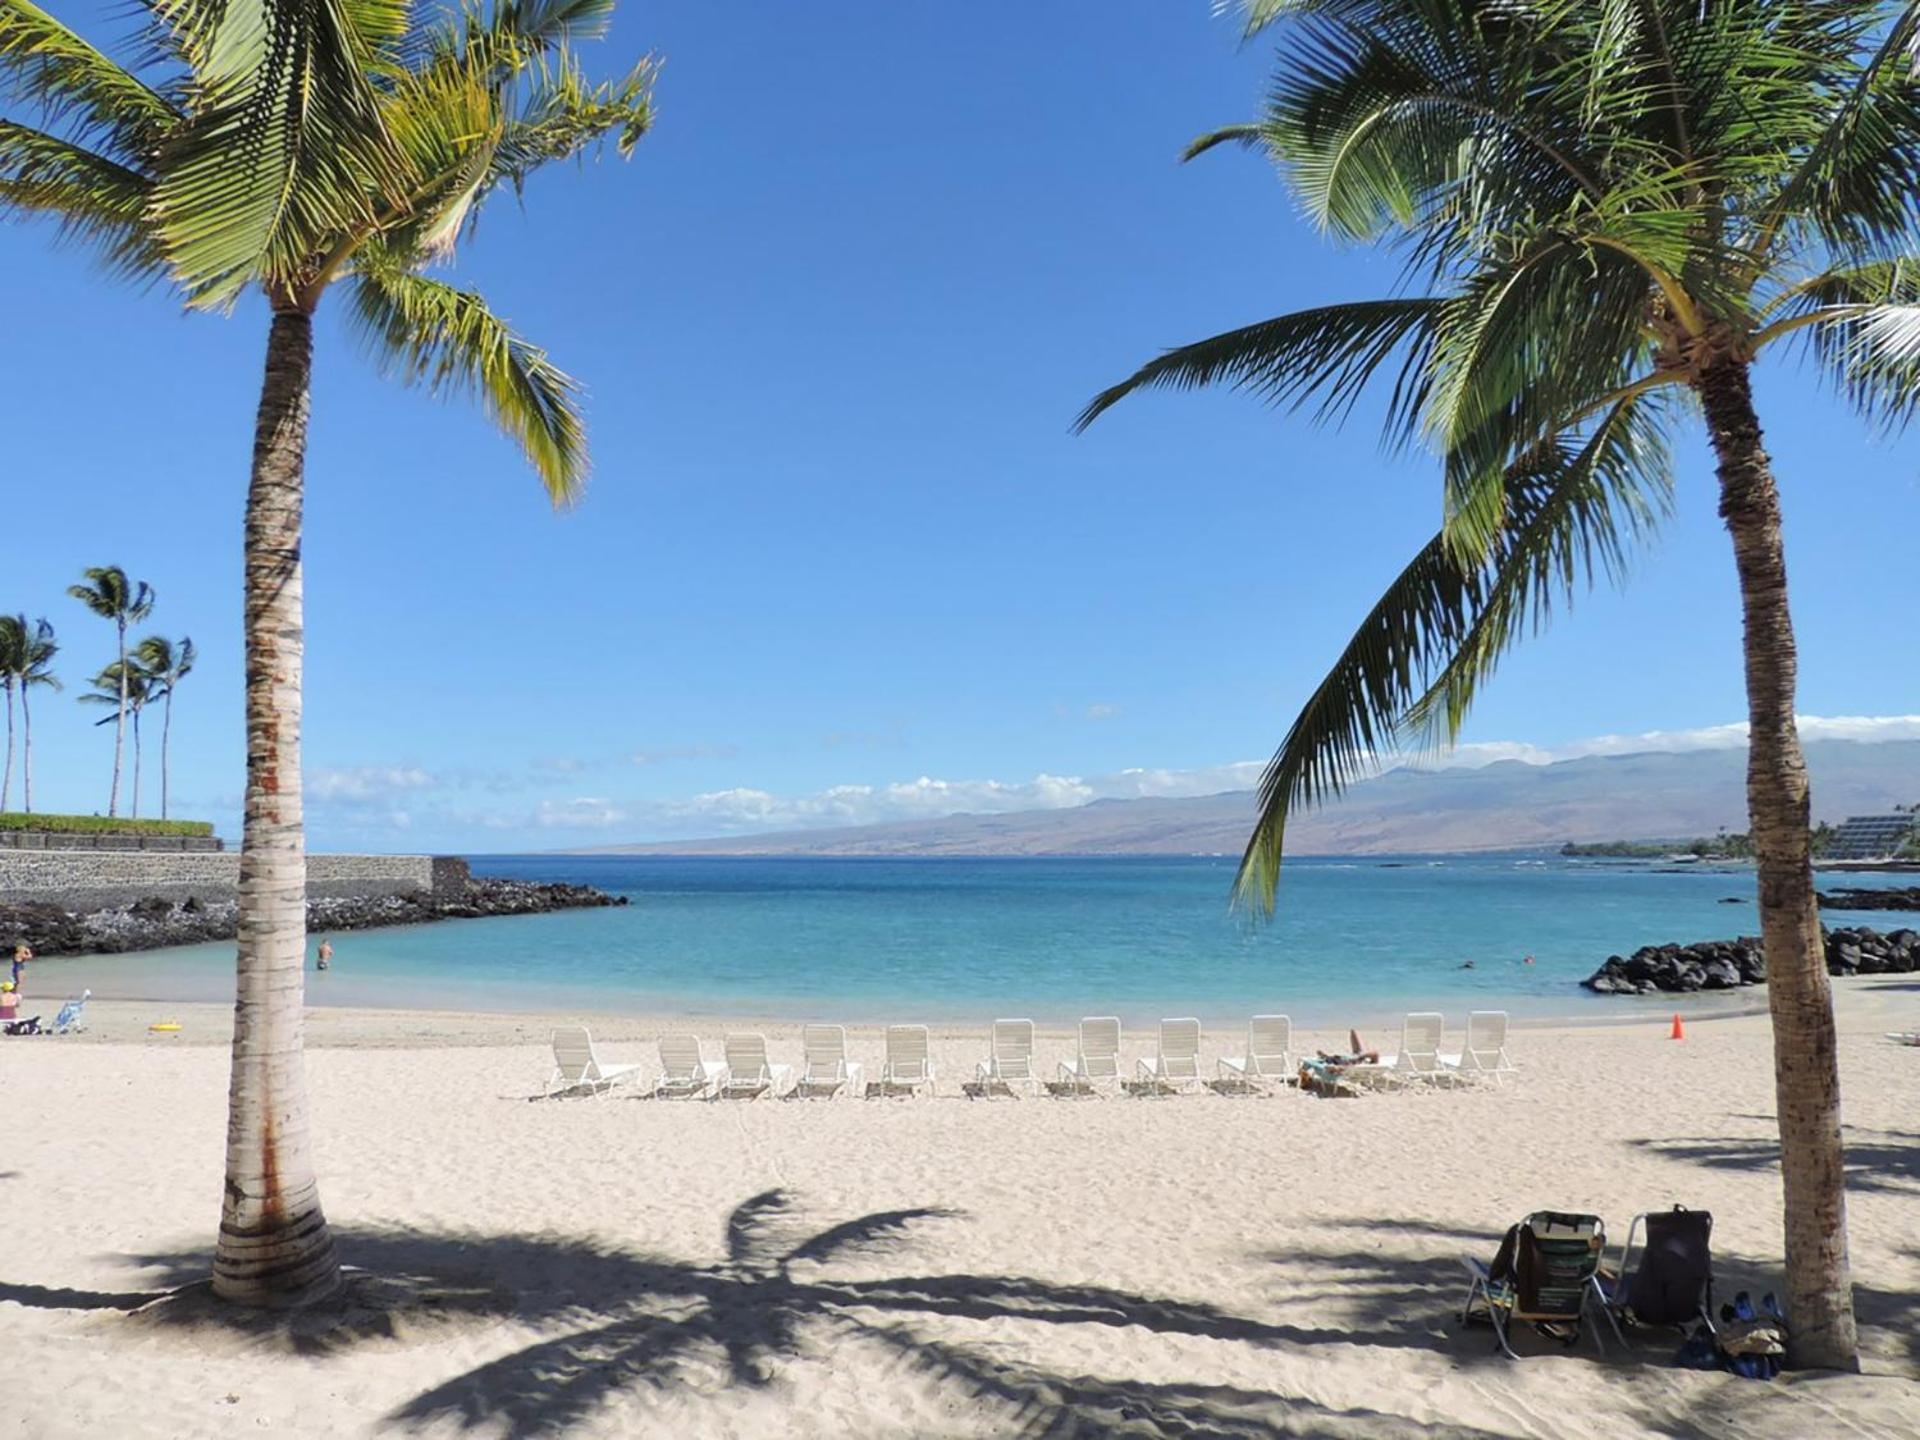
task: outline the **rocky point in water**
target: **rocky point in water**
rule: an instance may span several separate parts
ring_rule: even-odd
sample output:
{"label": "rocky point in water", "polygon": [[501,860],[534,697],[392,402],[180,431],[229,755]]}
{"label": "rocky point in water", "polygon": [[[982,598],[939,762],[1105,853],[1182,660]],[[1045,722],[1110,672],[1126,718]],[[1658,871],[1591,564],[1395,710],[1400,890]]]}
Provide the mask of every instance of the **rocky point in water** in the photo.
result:
{"label": "rocky point in water", "polygon": [[[129,952],[167,946],[233,939],[236,933],[236,904],[232,900],[204,902],[191,897],[178,903],[162,897],[146,897],[128,905],[80,913],[46,903],[0,904],[0,940],[9,945],[24,941],[42,956]],[[312,899],[307,906],[308,933],[347,931],[450,919],[543,913],[557,910],[627,905],[627,900],[587,886],[490,878],[469,878],[453,893],[416,892],[393,896]]]}
{"label": "rocky point in water", "polygon": [[1889,911],[1920,911],[1920,887],[1879,889],[1861,888],[1840,888],[1819,893],[1819,902],[1822,908]]}
{"label": "rocky point in water", "polygon": [[[1591,976],[1581,982],[1587,989],[1606,994],[1642,994],[1726,989],[1765,983],[1766,963],[1760,938],[1743,936],[1739,939],[1642,947],[1630,956],[1613,955]],[[1907,973],[1920,969],[1920,932],[1903,928],[1884,934],[1861,926],[1824,932],[1827,967],[1832,975]]]}

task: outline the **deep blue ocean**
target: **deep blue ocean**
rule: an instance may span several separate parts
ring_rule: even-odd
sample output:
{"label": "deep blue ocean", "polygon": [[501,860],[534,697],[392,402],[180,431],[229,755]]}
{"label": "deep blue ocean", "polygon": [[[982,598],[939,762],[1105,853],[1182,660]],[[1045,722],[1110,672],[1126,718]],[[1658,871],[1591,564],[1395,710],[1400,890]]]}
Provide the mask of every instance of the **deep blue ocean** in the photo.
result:
{"label": "deep blue ocean", "polygon": [[[647,857],[476,857],[475,873],[591,884],[628,897],[627,907],[341,934],[332,971],[308,977],[312,1003],[553,1012],[570,1010],[978,1023],[1014,1013],[1065,1024],[1086,1013],[1117,1013],[1132,1025],[1174,1012],[1222,1022],[1254,1011],[1285,1010],[1301,1025],[1345,1026],[1419,1008],[1501,1007],[1532,1016],[1595,1018],[1671,1007],[1670,1002],[1591,996],[1576,984],[1608,956],[1649,943],[1729,937],[1758,930],[1749,869],[1511,856],[1289,859],[1274,920],[1256,927],[1227,907],[1233,862],[1214,858],[988,859],[734,859]],[[88,984],[101,996],[161,999],[228,999],[234,950],[228,943],[59,963],[62,989]],[[1878,912],[1831,912],[1828,923],[1896,927],[1915,918]],[[1822,875],[1821,886],[1912,883],[1913,876]]]}

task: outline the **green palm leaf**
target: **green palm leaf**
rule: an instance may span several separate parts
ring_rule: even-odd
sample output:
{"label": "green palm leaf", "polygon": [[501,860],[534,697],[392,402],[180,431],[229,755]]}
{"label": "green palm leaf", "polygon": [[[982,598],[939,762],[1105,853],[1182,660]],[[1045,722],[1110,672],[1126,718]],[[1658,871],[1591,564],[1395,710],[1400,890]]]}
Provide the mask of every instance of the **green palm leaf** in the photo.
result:
{"label": "green palm leaf", "polygon": [[172,101],[111,60],[43,10],[25,0],[0,0],[0,98],[32,104],[48,127],[71,129],[76,142],[106,151],[122,162],[139,165],[180,119],[180,111]]}
{"label": "green palm leaf", "polygon": [[145,218],[153,187],[147,177],[77,144],[28,127],[0,119],[0,213],[45,214],[59,220],[63,237],[95,249],[110,268],[132,274],[156,273],[163,258]]}
{"label": "green palm leaf", "polygon": [[1273,910],[1288,817],[1339,795],[1410,735],[1452,740],[1479,684],[1491,675],[1498,660],[1525,632],[1602,575],[1618,576],[1628,543],[1665,509],[1671,482],[1659,413],[1651,402],[1637,397],[1619,403],[1583,441],[1554,440],[1505,474],[1505,520],[1484,563],[1465,565],[1443,531],[1427,543],[1379,599],[1302,709],[1261,778],[1258,820],[1236,876],[1235,898],[1262,914]]}
{"label": "green palm leaf", "polygon": [[1357,302],[1296,312],[1170,350],[1094,398],[1075,420],[1074,429],[1081,432],[1124,397],[1147,388],[1191,389],[1217,384],[1250,391],[1274,405],[1299,405],[1318,396],[1322,419],[1347,413],[1376,373],[1397,356],[1401,357],[1400,379],[1394,388],[1390,412],[1404,429],[1419,408],[1425,392],[1418,377],[1423,359],[1447,305],[1439,299],[1411,298]]}
{"label": "green palm leaf", "polygon": [[196,305],[227,304],[249,281],[267,280],[278,304],[309,305],[299,283],[305,266],[341,233],[372,226],[378,219],[374,197],[404,190],[409,178],[406,162],[389,137],[372,78],[388,49],[407,34],[406,0],[314,0],[294,5],[264,0],[152,0],[173,30],[194,75],[187,122],[171,134],[163,157],[153,210],[179,282]]}
{"label": "green palm leaf", "polygon": [[519,443],[557,506],[575,500],[586,479],[587,453],[576,382],[549,361],[545,352],[516,334],[489,310],[480,296],[412,272],[389,257],[369,255],[355,273],[355,313],[362,335],[385,366],[409,383],[423,384],[436,393],[454,390],[477,394],[493,419]]}

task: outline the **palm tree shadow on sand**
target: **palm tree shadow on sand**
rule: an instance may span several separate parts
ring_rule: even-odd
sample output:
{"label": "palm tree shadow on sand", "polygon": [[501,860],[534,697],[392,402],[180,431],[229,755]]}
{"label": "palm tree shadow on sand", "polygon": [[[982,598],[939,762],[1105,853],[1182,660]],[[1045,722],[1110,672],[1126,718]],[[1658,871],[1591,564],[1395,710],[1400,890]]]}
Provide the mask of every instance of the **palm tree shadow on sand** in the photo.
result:
{"label": "palm tree shadow on sand", "polygon": [[[1018,1277],[951,1274],[860,1279],[835,1277],[835,1266],[902,1247],[914,1229],[955,1214],[932,1207],[883,1211],[809,1231],[785,1191],[769,1190],[742,1202],[727,1219],[725,1259],[711,1265],[665,1261],[581,1239],[344,1228],[337,1237],[352,1271],[341,1296],[295,1312],[236,1311],[212,1300],[204,1281],[211,1254],[199,1251],[140,1257],[162,1275],[159,1291],[92,1292],[0,1284],[0,1299],[42,1308],[129,1311],[124,1324],[233,1331],[261,1347],[322,1359],[372,1341],[423,1341],[444,1328],[508,1321],[550,1333],[421,1392],[384,1417],[390,1428],[452,1427],[528,1439],[563,1434],[629,1390],[715,1392],[776,1386],[791,1365],[839,1359],[848,1345],[868,1347],[991,1411],[999,1432],[1055,1440],[1098,1435],[1409,1437],[1435,1433],[1407,1416],[1369,1409],[1332,1409],[1294,1395],[1231,1386],[1061,1374],[954,1340],[955,1321],[1022,1321],[1048,1325],[1130,1327],[1264,1348],[1354,1342],[1446,1351],[1458,1361],[1478,1360],[1441,1335],[1390,1323],[1407,1297],[1384,1298],[1380,1315],[1360,1316],[1359,1332],[1263,1322],[1204,1303]],[[1496,1432],[1453,1426],[1446,1434],[1482,1440]]]}

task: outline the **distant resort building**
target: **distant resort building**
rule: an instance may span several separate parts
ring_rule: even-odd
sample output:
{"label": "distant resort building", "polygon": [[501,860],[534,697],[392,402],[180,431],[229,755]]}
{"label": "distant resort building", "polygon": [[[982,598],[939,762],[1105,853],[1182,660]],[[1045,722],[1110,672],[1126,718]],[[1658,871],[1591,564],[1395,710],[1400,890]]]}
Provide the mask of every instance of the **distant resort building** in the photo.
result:
{"label": "distant resort building", "polygon": [[1851,817],[1838,826],[1825,858],[1845,860],[1863,860],[1884,858],[1894,855],[1913,836],[1918,815],[1908,813]]}

